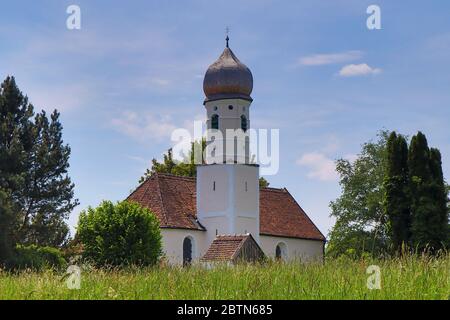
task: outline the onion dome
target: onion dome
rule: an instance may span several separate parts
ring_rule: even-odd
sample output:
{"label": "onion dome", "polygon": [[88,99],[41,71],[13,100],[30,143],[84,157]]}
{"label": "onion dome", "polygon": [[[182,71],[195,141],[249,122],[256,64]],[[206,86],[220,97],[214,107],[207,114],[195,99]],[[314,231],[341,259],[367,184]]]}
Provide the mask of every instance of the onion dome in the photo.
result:
{"label": "onion dome", "polygon": [[228,45],[229,38],[227,36],[226,43],[226,47],[221,55],[207,70],[204,78],[203,89],[206,96],[205,102],[222,99],[240,98],[252,101],[251,94],[253,87],[253,79],[252,74],[248,67],[239,61]]}

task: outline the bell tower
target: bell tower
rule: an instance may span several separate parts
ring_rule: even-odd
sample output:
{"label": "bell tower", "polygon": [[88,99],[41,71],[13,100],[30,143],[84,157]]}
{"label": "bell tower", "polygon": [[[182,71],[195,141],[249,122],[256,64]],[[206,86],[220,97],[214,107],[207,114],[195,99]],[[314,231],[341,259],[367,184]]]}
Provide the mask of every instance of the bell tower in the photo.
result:
{"label": "bell tower", "polygon": [[250,163],[249,141],[248,130],[250,126],[250,107],[253,100],[250,95],[253,88],[253,78],[250,70],[235,55],[229,47],[229,39],[227,35],[226,42],[226,47],[216,62],[211,65],[206,72],[203,85],[205,96],[204,104],[207,115],[207,152],[206,165],[197,166],[197,216],[200,222],[207,230],[208,242],[212,242],[217,234],[252,234],[253,238],[259,243],[259,169],[258,165]]}

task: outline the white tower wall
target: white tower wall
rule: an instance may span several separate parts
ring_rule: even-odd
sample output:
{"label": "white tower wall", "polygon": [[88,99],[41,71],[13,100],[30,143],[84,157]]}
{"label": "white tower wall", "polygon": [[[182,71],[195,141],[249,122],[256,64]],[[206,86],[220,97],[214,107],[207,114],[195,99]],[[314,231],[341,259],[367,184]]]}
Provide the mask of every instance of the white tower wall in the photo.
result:
{"label": "white tower wall", "polygon": [[238,234],[251,233],[255,240],[259,243],[259,167],[254,165],[232,164],[216,164],[214,165],[197,166],[197,216],[200,222],[207,230],[207,243],[212,242],[217,234]]}
{"label": "white tower wall", "polygon": [[[212,119],[213,115],[217,115],[219,118],[219,126],[218,130],[222,133],[222,139],[217,139],[218,143],[223,146],[223,149],[216,150],[214,160],[210,161],[208,159],[208,163],[221,163],[225,162],[230,163],[236,162],[241,163],[249,163],[250,156],[249,153],[249,143],[247,135],[242,135],[235,143],[235,136],[227,134],[227,129],[232,130],[241,129],[242,119],[241,117],[244,116],[247,124],[247,128],[250,128],[250,101],[242,99],[223,99],[221,100],[209,101],[204,104],[207,111],[207,128],[212,129]],[[230,147],[235,145],[241,149],[238,150],[234,150],[231,154],[226,150],[227,142]],[[207,131],[207,141],[211,141],[211,132]]]}

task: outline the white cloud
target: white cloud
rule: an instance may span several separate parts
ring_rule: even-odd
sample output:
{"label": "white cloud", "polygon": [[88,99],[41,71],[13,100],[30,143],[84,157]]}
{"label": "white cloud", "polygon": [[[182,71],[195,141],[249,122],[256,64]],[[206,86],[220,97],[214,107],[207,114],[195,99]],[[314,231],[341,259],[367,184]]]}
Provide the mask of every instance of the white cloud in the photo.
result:
{"label": "white cloud", "polygon": [[307,176],[313,179],[317,179],[321,181],[335,181],[338,179],[338,175],[335,169],[335,165],[334,161],[325,156],[324,154],[316,152],[312,152],[303,155],[302,157],[298,159],[296,163],[301,166],[309,167],[310,170]]}
{"label": "white cloud", "polygon": [[344,77],[361,76],[373,74],[377,74],[381,73],[382,70],[378,68],[373,68],[368,65],[364,63],[362,64],[350,64],[345,66],[340,70],[339,75]]}
{"label": "white cloud", "polygon": [[342,63],[356,60],[361,58],[364,52],[355,50],[353,51],[349,51],[340,53],[320,54],[316,54],[300,58],[298,64],[302,65],[311,66],[327,65],[329,64]]}
{"label": "white cloud", "polygon": [[127,111],[122,113],[120,117],[112,118],[111,123],[117,130],[134,139],[141,142],[156,140],[160,141],[170,137],[173,131],[177,128],[169,116],[157,116],[151,113],[139,114],[133,111]]}

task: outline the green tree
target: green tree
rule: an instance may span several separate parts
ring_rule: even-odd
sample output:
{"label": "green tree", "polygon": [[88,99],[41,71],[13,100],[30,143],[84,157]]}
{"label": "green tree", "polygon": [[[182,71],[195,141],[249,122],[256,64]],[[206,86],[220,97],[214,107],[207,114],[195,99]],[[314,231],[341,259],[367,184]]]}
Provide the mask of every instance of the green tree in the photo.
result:
{"label": "green tree", "polygon": [[418,134],[412,137],[409,150],[408,159],[408,163],[410,179],[411,202],[412,222],[412,240],[414,247],[421,251],[426,248],[431,237],[432,228],[429,224],[429,218],[430,218],[434,207],[433,200],[430,196],[432,179],[430,165],[430,152],[425,135],[418,131]]}
{"label": "green tree", "polygon": [[442,172],[441,155],[438,149],[429,148],[427,140],[425,136],[422,132],[418,132],[411,140],[408,157],[409,174],[410,178],[411,201],[412,223],[412,240],[414,247],[420,251],[428,249],[434,252],[445,246],[448,237],[447,228],[448,224],[447,191]]}
{"label": "green tree", "polygon": [[12,253],[16,242],[13,237],[19,225],[19,213],[21,209],[20,203],[24,196],[27,165],[27,155],[30,151],[32,147],[32,125],[31,118],[33,115],[33,106],[28,103],[28,99],[19,91],[13,77],[7,77],[0,87],[0,242],[0,263],[4,263],[9,262],[12,258]]}
{"label": "green tree", "polygon": [[25,193],[22,204],[21,224],[18,232],[19,242],[27,244],[36,244],[42,246],[60,246],[68,240],[69,229],[65,221],[72,210],[78,204],[78,200],[74,198],[74,185],[68,175],[69,159],[71,150],[69,146],[64,144],[62,138],[62,126],[59,120],[60,114],[55,110],[51,115],[49,119],[44,111],[36,115],[34,125],[33,146],[29,154],[27,171],[25,181]]}
{"label": "green tree", "polygon": [[65,219],[78,201],[73,199],[73,192],[74,186],[67,175],[70,148],[62,142],[62,127],[59,121],[59,114],[56,110],[49,120],[44,112],[39,113],[33,120],[33,107],[19,89],[13,77],[7,77],[1,86],[0,95],[0,194],[1,234],[1,240],[9,249],[1,245],[7,253],[18,244],[34,244],[42,246],[55,246],[60,245],[67,239],[68,229]]}
{"label": "green tree", "polygon": [[403,244],[409,245],[410,237],[411,220],[409,192],[408,191],[409,186],[408,163],[408,146],[405,138],[401,135],[397,135],[396,132],[392,132],[387,142],[387,153],[386,170],[384,182],[384,189],[385,193],[384,197],[385,213],[389,220],[389,232],[392,244],[395,250],[400,250]]}
{"label": "green tree", "polygon": [[346,254],[360,256],[366,253],[379,254],[387,249],[388,241],[387,219],[383,205],[384,192],[382,188],[385,174],[387,143],[389,131],[380,131],[378,135],[378,140],[368,142],[362,145],[362,149],[356,160],[352,162],[346,159],[340,159],[336,161],[336,169],[340,177],[340,184],[342,191],[340,197],[330,203],[331,211],[331,216],[335,218],[336,222],[330,233],[327,254],[331,256]]}
{"label": "green tree", "polygon": [[434,227],[434,232],[430,241],[433,247],[437,249],[441,248],[446,245],[449,239],[448,225],[449,221],[448,200],[448,193],[447,186],[444,180],[442,168],[441,154],[439,150],[435,148],[430,148],[430,168],[432,181],[431,184],[430,196],[432,197],[434,205],[433,215],[431,218],[430,224]]}
{"label": "green tree", "polygon": [[89,208],[80,214],[77,230],[77,239],[82,243],[83,249],[83,258],[87,259],[98,266],[150,265],[157,263],[162,251],[161,238],[159,222],[155,215],[145,208],[136,203],[125,201],[114,204],[109,201],[104,201],[96,208]]}
{"label": "green tree", "polygon": [[8,267],[13,263],[13,244],[12,235],[14,228],[14,219],[15,217],[10,200],[10,196],[4,190],[0,189],[0,266],[5,265]]}
{"label": "green tree", "polygon": [[263,177],[260,177],[259,180],[259,187],[261,188],[265,188],[269,187],[270,183]]}

